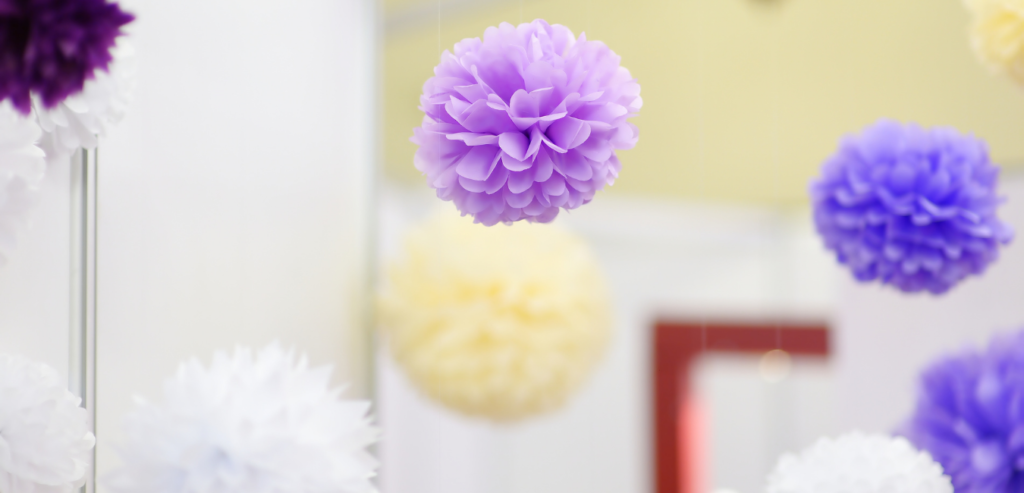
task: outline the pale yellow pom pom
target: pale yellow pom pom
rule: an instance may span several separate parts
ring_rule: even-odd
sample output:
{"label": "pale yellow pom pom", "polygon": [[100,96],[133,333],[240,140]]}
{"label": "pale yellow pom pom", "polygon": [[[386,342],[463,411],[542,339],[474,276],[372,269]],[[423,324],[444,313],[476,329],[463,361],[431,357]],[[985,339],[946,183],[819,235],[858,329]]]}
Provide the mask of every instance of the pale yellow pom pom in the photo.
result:
{"label": "pale yellow pom pom", "polygon": [[973,48],[983,63],[997,73],[1006,73],[1019,83],[1024,84],[1024,0],[965,0],[966,5],[973,15],[973,19],[970,31]]}
{"label": "pale yellow pom pom", "polygon": [[485,227],[453,215],[437,217],[416,229],[408,236],[404,258],[390,266],[389,284],[379,299],[378,311],[394,357],[423,392],[450,407],[468,414],[510,421],[554,409],[583,381],[606,346],[610,323],[608,287],[592,253],[582,241],[551,225],[525,225]]}

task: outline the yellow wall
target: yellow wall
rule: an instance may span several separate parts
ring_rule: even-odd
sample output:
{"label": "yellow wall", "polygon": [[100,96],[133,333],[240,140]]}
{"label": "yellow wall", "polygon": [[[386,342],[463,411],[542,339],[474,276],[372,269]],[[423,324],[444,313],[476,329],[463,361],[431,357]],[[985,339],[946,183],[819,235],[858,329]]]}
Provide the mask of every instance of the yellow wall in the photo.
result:
{"label": "yellow wall", "polygon": [[[440,45],[447,50],[461,38],[481,36],[486,27],[505,21],[516,23],[540,17],[603,41],[616,51],[641,85],[645,106],[635,121],[641,132],[636,149],[620,153],[624,169],[610,193],[656,195],[728,201],[798,204],[805,201],[806,184],[843,135],[885,116],[930,125],[951,125],[987,139],[997,162],[1024,165],[1024,92],[1003,79],[990,76],[975,60],[966,38],[967,15],[958,0],[558,0],[517,2],[506,0],[477,5],[467,2],[443,4],[440,28]],[[425,183],[411,164],[415,146],[407,140],[423,115],[417,109],[421,88],[439,58],[436,1],[394,0],[385,3],[386,29],[384,56],[384,174],[392,179]]]}

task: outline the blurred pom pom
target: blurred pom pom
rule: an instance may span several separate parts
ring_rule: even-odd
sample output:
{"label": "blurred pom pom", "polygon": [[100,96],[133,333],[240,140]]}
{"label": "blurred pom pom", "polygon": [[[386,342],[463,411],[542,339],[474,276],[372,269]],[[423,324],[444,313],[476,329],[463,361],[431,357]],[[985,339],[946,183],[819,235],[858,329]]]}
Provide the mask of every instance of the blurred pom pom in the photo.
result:
{"label": "blurred pom pom", "polygon": [[557,229],[532,224],[513,228],[481,228],[453,215],[434,219],[409,234],[403,260],[390,266],[389,285],[379,300],[379,313],[394,357],[414,383],[429,396],[460,412],[500,420],[514,420],[558,408],[586,377],[605,348],[610,322],[608,288],[593,255],[583,242]]}
{"label": "blurred pom pom", "polygon": [[844,138],[837,153],[824,163],[821,177],[812,183],[810,190],[816,226],[827,247],[835,252],[840,263],[847,265],[860,282],[880,281],[907,292],[928,291],[935,294],[943,293],[970,275],[980,275],[998,256],[1000,247],[1013,239],[1013,230],[997,218],[996,211],[1002,201],[996,191],[999,168],[990,162],[985,142],[947,128],[924,129],[915,125],[883,120],[865,129],[861,134]]}
{"label": "blurred pom pom", "polygon": [[89,460],[96,440],[89,430],[87,411],[79,406],[81,400],[69,392],[55,370],[43,364],[34,362],[22,357],[0,354],[0,462],[0,491],[7,493],[75,493],[85,483],[87,474],[91,469]]}
{"label": "blurred pom pom", "polygon": [[196,358],[180,365],[177,374],[164,383],[164,405],[151,404],[139,399],[137,408],[126,418],[126,443],[118,449],[123,466],[104,479],[107,487],[117,493],[285,493],[367,493],[375,491],[370,479],[375,475],[376,462],[365,450],[379,435],[367,417],[369,402],[341,400],[341,389],[329,387],[331,367],[308,368],[304,355],[297,362],[292,351],[286,352],[274,343],[253,356],[252,350],[237,348],[233,355],[217,352],[208,370]]}
{"label": "blurred pom pom", "polygon": [[483,40],[468,37],[454,46],[455,55],[445,50],[434,76],[425,83],[420,109],[426,113],[421,127],[415,129],[412,141],[420,146],[415,157],[415,168],[424,173],[440,199],[453,201],[458,209],[486,225],[518,221],[549,222],[555,218],[560,208],[573,209],[591,201],[597,191],[614,182],[621,167],[614,150],[632,148],[638,140],[638,129],[626,120],[637,114],[641,106],[640,86],[620,63],[620,58],[601,42],[587,40],[583,34],[577,40],[568,28],[538,20],[515,27],[506,23],[486,29]]}
{"label": "blurred pom pom", "polygon": [[977,56],[983,64],[995,73],[1006,73],[1018,83],[1024,84],[1024,0],[966,0],[965,3],[973,18],[970,29],[971,43]]}
{"label": "blurred pom pom", "polygon": [[942,467],[925,452],[917,450],[905,439],[851,432],[834,439],[823,438],[797,455],[789,454],[782,456],[768,479],[767,493],[954,493],[949,477],[944,475]]}
{"label": "blurred pom pom", "polygon": [[112,58],[110,51],[124,26],[135,18],[107,0],[0,0],[0,101],[9,99],[16,109],[25,115],[31,111],[31,96],[37,96],[45,108],[52,108],[71,95],[81,91],[87,79],[92,78],[97,71],[106,71]]}
{"label": "blurred pom pom", "polygon": [[28,214],[35,201],[37,189],[45,172],[44,152],[37,145],[42,132],[34,119],[20,114],[7,103],[0,103],[0,265],[6,264],[16,244],[16,238],[20,230],[24,229],[28,221]]}
{"label": "blurred pom pom", "polygon": [[33,110],[45,134],[40,145],[46,153],[48,163],[67,163],[71,155],[80,148],[95,149],[98,144],[98,138],[106,135],[108,127],[119,122],[124,116],[131,101],[136,79],[134,47],[123,36],[111,51],[112,59],[108,71],[97,71],[94,78],[87,80],[82,91],[69,97],[48,110],[39,97],[33,97]]}
{"label": "blurred pom pom", "polygon": [[904,431],[915,444],[931,453],[951,477],[957,493],[1007,493],[1024,491],[1024,364],[1024,331],[993,338],[986,350],[970,350],[938,360],[923,372],[915,410]]}

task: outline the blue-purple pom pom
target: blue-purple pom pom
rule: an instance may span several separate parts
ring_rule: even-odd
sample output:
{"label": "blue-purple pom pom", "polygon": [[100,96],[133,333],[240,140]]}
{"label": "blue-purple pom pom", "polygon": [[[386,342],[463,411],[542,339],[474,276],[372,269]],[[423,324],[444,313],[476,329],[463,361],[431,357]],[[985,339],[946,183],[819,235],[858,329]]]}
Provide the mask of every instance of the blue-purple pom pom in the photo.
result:
{"label": "blue-purple pom pom", "polygon": [[112,58],[110,51],[124,26],[135,18],[107,0],[0,0],[0,101],[9,100],[21,113],[28,114],[31,110],[31,95],[37,96],[45,107],[50,108],[57,105],[69,96],[81,91],[86,80],[92,77],[95,70],[106,70]]}
{"label": "blue-purple pom pom", "polygon": [[824,164],[821,177],[813,182],[810,189],[816,226],[827,248],[834,251],[840,263],[847,265],[860,282],[880,281],[908,292],[928,291],[935,294],[943,293],[968,276],[981,274],[998,256],[999,248],[1013,239],[1013,229],[998,220],[996,212],[1002,200],[995,194],[999,168],[991,163],[984,141],[948,128],[924,129],[916,125],[882,120],[857,135],[845,137],[836,153]]}
{"label": "blue-purple pom pom", "polygon": [[951,478],[956,493],[1014,493],[1024,491],[1024,331],[995,337],[984,351],[973,350],[939,360],[923,373],[916,409],[904,432],[918,447],[928,451]]}

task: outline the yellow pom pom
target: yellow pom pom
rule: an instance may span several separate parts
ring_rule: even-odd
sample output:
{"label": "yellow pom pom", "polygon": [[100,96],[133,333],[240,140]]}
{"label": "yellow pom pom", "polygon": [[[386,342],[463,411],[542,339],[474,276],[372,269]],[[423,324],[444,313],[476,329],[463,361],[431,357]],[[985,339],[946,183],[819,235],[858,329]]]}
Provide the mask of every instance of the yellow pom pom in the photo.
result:
{"label": "yellow pom pom", "polygon": [[976,53],[983,63],[997,73],[1006,73],[1019,83],[1024,84],[1024,0],[966,0],[965,2],[974,17],[971,27],[972,44]]}
{"label": "yellow pom pom", "polygon": [[603,351],[610,330],[609,290],[592,253],[582,241],[550,225],[520,224],[487,228],[453,215],[435,218],[412,232],[407,239],[404,259],[391,265],[388,286],[379,298],[378,312],[395,359],[422,391],[445,405],[465,413],[500,420],[514,420],[557,408],[578,387]]}

